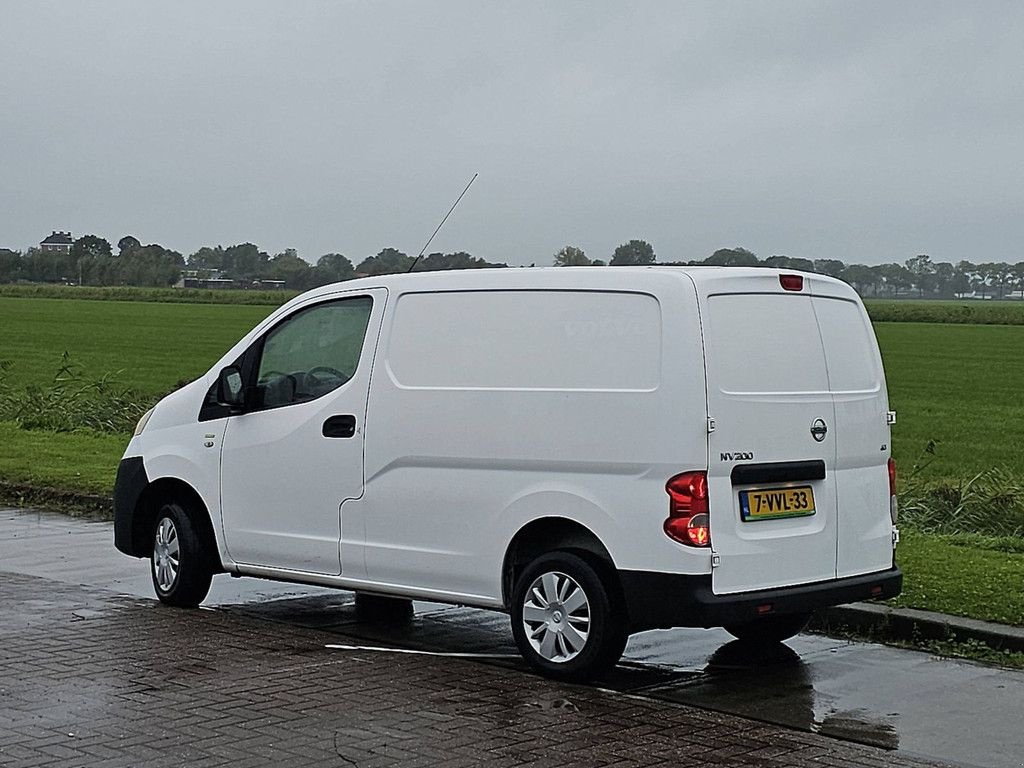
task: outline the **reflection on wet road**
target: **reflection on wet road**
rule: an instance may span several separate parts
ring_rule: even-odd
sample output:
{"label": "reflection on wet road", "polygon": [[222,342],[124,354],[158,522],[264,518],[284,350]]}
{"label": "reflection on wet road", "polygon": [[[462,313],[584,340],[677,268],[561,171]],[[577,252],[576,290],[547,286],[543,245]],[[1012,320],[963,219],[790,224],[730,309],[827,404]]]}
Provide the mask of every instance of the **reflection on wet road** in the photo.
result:
{"label": "reflection on wet road", "polygon": [[[1021,713],[1024,702],[1024,673],[933,657],[928,654],[803,634],[783,644],[760,650],[734,640],[722,630],[680,630],[646,632],[631,638],[623,662],[598,685],[608,689],[689,704],[844,739],[970,765],[1020,768],[1024,759],[1024,732]],[[380,648],[406,648],[431,652],[486,654],[482,662],[522,669],[505,616],[485,611],[418,602],[412,619],[397,623],[377,623],[357,617],[352,593],[218,576],[206,606],[271,621],[339,633],[338,645]],[[23,573],[151,599],[152,593],[147,564],[114,552],[110,524],[76,521],[59,515],[0,510],[0,571]],[[356,652],[342,648],[323,648],[324,654]]]}
{"label": "reflection on wet road", "polygon": [[715,709],[740,713],[770,722],[890,749],[901,746],[895,724],[899,713],[876,713],[868,709],[837,711],[815,687],[812,669],[789,645],[779,644],[765,648],[752,648],[738,641],[733,641],[718,648],[708,659],[705,676],[680,690],[662,690],[661,695],[671,700],[692,703],[702,699],[716,701]]}

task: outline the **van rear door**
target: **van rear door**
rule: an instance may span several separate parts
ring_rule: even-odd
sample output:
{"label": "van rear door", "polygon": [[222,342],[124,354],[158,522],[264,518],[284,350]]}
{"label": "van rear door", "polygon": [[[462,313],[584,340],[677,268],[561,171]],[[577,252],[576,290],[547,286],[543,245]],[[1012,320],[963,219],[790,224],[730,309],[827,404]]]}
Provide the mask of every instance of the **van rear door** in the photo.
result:
{"label": "van rear door", "polygon": [[716,557],[712,581],[715,594],[726,594],[835,579],[837,572],[836,411],[829,385],[825,354],[809,290],[784,290],[776,271],[737,270],[694,276],[700,298],[707,374],[708,413],[715,426],[709,433],[708,481],[711,544]]}
{"label": "van rear door", "polygon": [[871,324],[860,300],[846,284],[810,277],[809,286],[823,344],[835,411],[836,458],[835,469],[838,521],[837,576],[842,578],[891,568],[893,555],[888,470],[890,452],[890,428],[887,421],[888,401],[881,359]]}

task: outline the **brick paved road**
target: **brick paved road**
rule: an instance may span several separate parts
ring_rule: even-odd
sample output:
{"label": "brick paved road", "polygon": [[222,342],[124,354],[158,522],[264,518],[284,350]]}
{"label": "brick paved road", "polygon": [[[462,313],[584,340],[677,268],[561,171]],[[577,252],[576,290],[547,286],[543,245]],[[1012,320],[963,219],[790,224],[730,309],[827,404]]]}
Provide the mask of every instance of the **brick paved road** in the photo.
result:
{"label": "brick paved road", "polygon": [[324,650],[340,635],[286,626],[219,611],[167,609],[154,602],[121,597],[28,576],[2,574],[0,584],[0,766],[86,766],[352,765],[368,768],[393,765],[588,766],[712,765],[717,766],[929,766],[909,757],[682,706],[588,688],[556,684],[515,670],[458,659]]}

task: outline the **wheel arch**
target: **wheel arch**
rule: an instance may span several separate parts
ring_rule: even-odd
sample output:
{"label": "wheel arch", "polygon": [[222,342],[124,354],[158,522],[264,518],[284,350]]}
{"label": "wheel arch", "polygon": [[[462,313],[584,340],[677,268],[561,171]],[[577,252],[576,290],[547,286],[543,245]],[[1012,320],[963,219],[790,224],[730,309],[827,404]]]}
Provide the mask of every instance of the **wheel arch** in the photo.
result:
{"label": "wheel arch", "polygon": [[519,575],[534,559],[546,553],[560,550],[572,552],[586,560],[601,572],[604,577],[610,580],[609,587],[620,590],[613,560],[608,550],[598,536],[581,523],[567,518],[554,516],[535,519],[521,527],[510,541],[503,559],[501,577],[502,601],[506,609],[510,609],[513,590]]}
{"label": "wheel arch", "polygon": [[199,493],[185,481],[174,477],[162,477],[150,482],[141,493],[137,502],[132,520],[132,547],[137,556],[144,557],[150,552],[151,544],[150,539],[160,506],[168,501],[176,501],[180,502],[199,533],[209,545],[209,551],[213,559],[213,565],[216,571],[222,570],[222,566],[216,553],[219,552],[217,539],[209,510]]}

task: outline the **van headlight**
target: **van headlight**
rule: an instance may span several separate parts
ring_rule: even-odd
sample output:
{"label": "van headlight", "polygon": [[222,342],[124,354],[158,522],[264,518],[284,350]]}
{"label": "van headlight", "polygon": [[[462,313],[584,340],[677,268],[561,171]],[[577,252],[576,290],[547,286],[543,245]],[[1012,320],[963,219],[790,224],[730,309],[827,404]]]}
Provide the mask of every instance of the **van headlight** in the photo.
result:
{"label": "van headlight", "polygon": [[155,407],[146,411],[139,420],[135,428],[133,436],[137,436],[142,433],[155,410]]}

